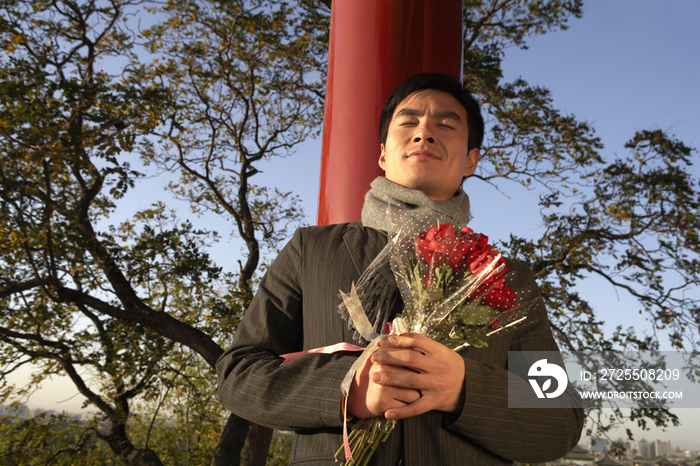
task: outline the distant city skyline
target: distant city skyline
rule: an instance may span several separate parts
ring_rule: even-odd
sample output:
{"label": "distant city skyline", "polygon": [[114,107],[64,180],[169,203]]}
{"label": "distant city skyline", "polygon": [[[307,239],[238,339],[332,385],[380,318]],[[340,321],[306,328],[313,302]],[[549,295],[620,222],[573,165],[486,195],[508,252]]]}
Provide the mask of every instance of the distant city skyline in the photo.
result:
{"label": "distant city skyline", "polygon": [[61,410],[49,409],[38,407],[31,408],[30,406],[22,403],[16,403],[18,404],[10,405],[0,404],[0,418],[6,416],[13,417],[25,420],[36,417],[42,414],[50,415],[59,415],[64,414],[75,419],[82,421],[86,421],[95,417],[96,411],[94,410],[90,411],[70,412]]}

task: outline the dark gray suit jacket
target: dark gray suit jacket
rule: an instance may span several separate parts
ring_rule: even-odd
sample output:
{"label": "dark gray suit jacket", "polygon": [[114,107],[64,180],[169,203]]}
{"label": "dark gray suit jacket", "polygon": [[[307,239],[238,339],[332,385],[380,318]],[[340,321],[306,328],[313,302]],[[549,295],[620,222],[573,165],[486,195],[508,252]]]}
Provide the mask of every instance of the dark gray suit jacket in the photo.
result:
{"label": "dark gray suit jacket", "polygon": [[[295,432],[289,465],[334,465],[333,455],[342,443],[340,407],[342,380],[358,353],[309,354],[282,366],[279,355],[354,340],[347,324],[338,314],[339,290],[346,291],[387,242],[386,233],[362,227],[360,221],[351,223],[299,229],[269,269],[229,348],[218,362],[219,400],[232,412],[251,421],[280,430],[291,430]],[[465,361],[465,405],[460,415],[453,415],[435,411],[402,421],[374,456],[371,465],[397,465],[401,459],[404,466],[497,465],[509,464],[513,461],[538,462],[557,459],[574,447],[579,440],[583,419],[582,410],[565,408],[537,409],[509,409],[507,402],[507,359],[509,350],[558,351],[552,336],[545,309],[543,303],[528,315],[526,322],[509,333],[490,338],[488,348],[468,348],[460,352]],[[508,284],[524,301],[540,295],[530,270],[515,261],[508,261],[507,266],[517,274]],[[523,390],[531,390],[523,379]]]}

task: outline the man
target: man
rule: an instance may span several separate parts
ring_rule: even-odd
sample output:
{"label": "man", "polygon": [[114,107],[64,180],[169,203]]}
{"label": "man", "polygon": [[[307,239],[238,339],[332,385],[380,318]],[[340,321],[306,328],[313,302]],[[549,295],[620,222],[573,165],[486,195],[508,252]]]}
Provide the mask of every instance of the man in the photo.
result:
{"label": "man", "polygon": [[[289,464],[332,465],[334,453],[342,443],[341,382],[358,356],[356,352],[310,353],[283,365],[279,355],[346,342],[361,341],[348,325],[338,291],[349,292],[352,283],[357,283],[364,302],[372,302],[369,318],[377,330],[402,309],[395,284],[381,273],[388,228],[386,206],[404,204],[408,210],[463,226],[469,219],[469,200],[459,185],[475,171],[484,128],[478,104],[459,82],[449,75],[426,73],[412,77],[397,88],[387,101],[380,120],[380,165],[386,175],[375,180],[366,197],[360,222],[299,229],[268,271],[229,348],[217,365],[220,401],[233,412],[256,423],[295,433]],[[490,339],[488,348],[468,348],[457,353],[432,340],[416,334],[386,337],[371,358],[356,372],[348,397],[348,411],[358,419],[379,416],[400,420],[387,441],[378,448],[370,465],[424,465],[509,464],[513,461],[536,462],[558,459],[576,445],[582,428],[582,411],[565,407],[550,409],[508,409],[507,351],[557,351],[540,297],[537,307],[529,312],[526,322],[512,331]],[[512,260],[506,263],[514,273],[507,281],[522,303],[540,296],[530,270]],[[522,381],[523,390],[530,388]]]}

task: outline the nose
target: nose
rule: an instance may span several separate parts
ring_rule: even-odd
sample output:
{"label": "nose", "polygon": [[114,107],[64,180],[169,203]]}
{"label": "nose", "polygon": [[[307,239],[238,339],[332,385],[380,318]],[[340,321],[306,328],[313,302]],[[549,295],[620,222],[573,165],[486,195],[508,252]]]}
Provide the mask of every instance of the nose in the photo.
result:
{"label": "nose", "polygon": [[420,123],[416,128],[416,132],[413,137],[412,142],[417,143],[423,141],[427,142],[431,144],[435,143],[434,134],[433,136],[432,132],[429,127],[426,123]]}
{"label": "nose", "polygon": [[429,136],[427,137],[422,137],[422,135],[416,135],[413,140],[413,142],[420,142],[423,140],[424,140],[429,143],[432,144],[435,142],[434,138]]}

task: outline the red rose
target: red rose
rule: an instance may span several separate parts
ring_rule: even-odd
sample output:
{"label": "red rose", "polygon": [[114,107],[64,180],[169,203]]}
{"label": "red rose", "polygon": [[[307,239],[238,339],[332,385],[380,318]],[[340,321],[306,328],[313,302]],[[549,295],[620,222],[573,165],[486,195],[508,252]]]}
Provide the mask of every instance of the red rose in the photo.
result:
{"label": "red rose", "polygon": [[[504,259],[501,256],[493,267],[498,267],[503,264],[503,270],[493,274],[487,279],[483,281],[479,288],[470,294],[469,299],[475,299],[482,296],[482,303],[500,311],[510,310],[516,306],[515,295],[513,291],[505,286],[505,280],[504,275],[507,270]],[[499,254],[495,250],[491,250],[484,254],[487,258],[480,263],[471,263],[477,268],[485,268],[489,262],[494,260],[495,254]],[[471,269],[476,277],[478,273]]]}
{"label": "red rose", "polygon": [[447,264],[453,269],[455,273],[459,273],[466,268],[467,262],[465,259],[471,252],[467,245],[460,241],[457,237],[453,225],[448,223],[443,225],[431,226],[428,231],[419,233],[416,238],[415,243],[416,254],[421,256],[430,266],[436,267],[442,264]]}
{"label": "red rose", "polygon": [[[505,286],[504,274],[507,270],[504,259],[500,255],[488,242],[488,237],[467,227],[462,228],[458,237],[452,224],[433,225],[427,231],[419,233],[415,240],[415,250],[417,255],[433,268],[445,264],[450,266],[455,273],[460,273],[468,269],[476,277],[482,280],[478,288],[469,295],[468,299],[482,298],[482,303],[500,311],[511,309],[516,306],[514,293]],[[486,270],[499,268],[501,265],[503,270],[491,274],[487,279],[479,275]],[[434,282],[433,274],[429,273],[424,279],[424,285],[429,288]]]}
{"label": "red rose", "polygon": [[500,287],[495,287],[489,290],[484,296],[481,303],[487,305],[492,308],[501,312],[509,310],[517,306],[514,292],[509,288],[505,287],[505,280],[502,278]]}

